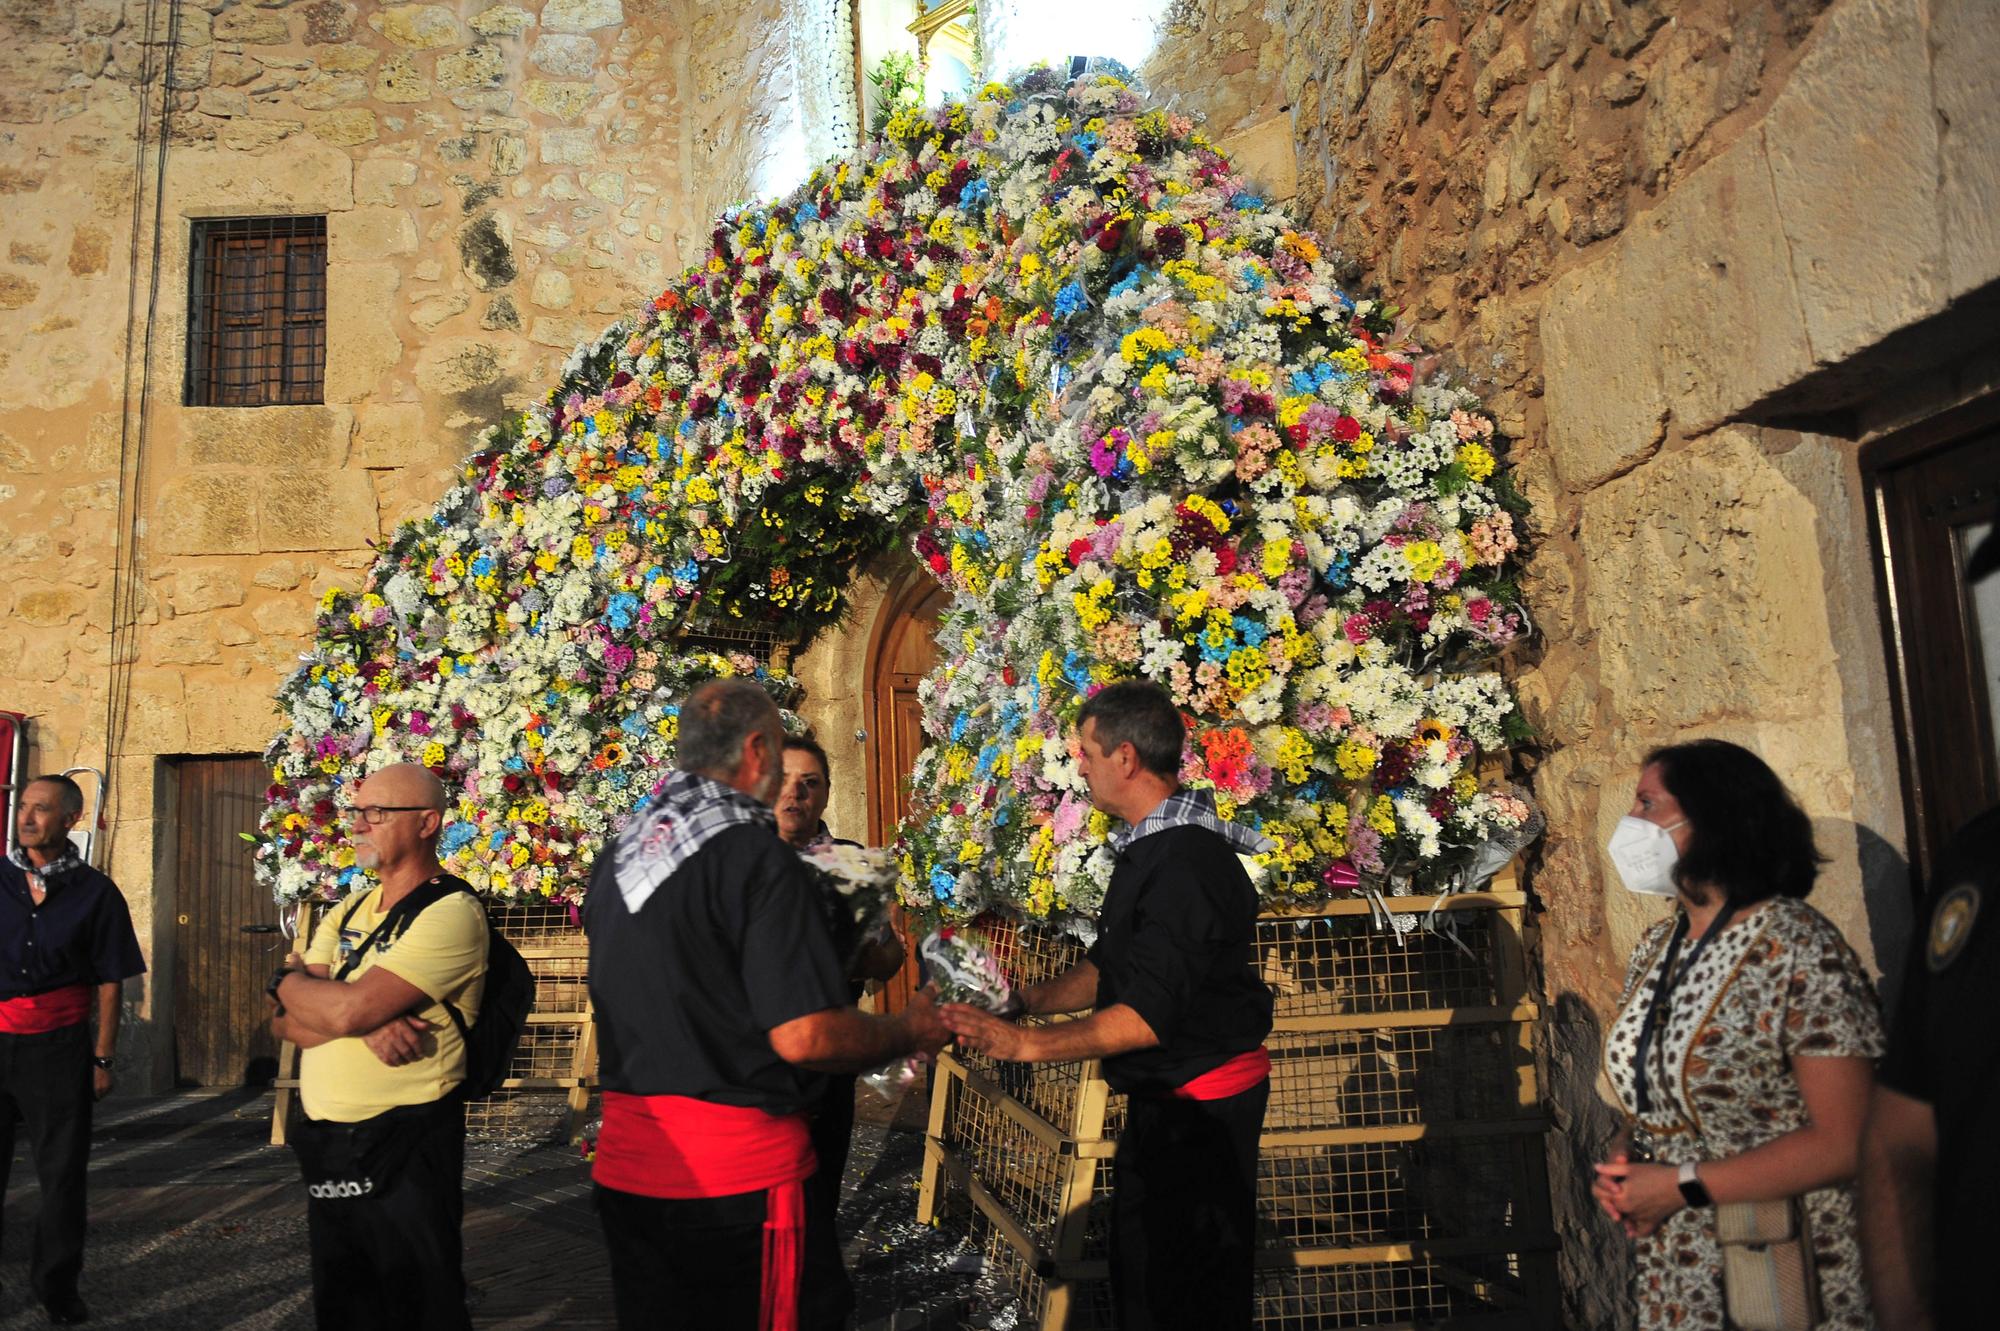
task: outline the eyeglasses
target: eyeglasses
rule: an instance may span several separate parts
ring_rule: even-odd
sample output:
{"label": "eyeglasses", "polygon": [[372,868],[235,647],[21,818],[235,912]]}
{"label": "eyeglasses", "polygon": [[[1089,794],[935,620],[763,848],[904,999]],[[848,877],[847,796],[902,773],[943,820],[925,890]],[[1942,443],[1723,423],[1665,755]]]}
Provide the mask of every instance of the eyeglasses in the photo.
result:
{"label": "eyeglasses", "polygon": [[380,825],[393,813],[413,811],[429,811],[431,806],[391,806],[370,805],[353,807],[345,811],[350,818],[358,817],[360,821],[370,826]]}

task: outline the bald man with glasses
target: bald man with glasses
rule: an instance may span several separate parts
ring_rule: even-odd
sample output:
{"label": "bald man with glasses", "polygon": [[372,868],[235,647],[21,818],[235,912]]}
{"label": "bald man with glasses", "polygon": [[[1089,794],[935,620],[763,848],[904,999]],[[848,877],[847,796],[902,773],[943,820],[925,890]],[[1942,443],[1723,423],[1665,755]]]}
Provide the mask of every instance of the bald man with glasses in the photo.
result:
{"label": "bald man with glasses", "polygon": [[467,1070],[465,1045],[444,1003],[469,1016],[477,1012],[486,976],[488,926],[483,905],[463,880],[444,872],[436,854],[448,798],[433,773],[414,763],[379,769],[356,787],[347,819],[357,864],[378,881],[326,912],[302,957],[292,955],[268,987],[274,1034],[301,1046],[300,1099],[306,1118],[292,1136],[306,1182],[315,1315],[320,1331],[469,1330],[462,1267],[463,1102],[455,1093]]}

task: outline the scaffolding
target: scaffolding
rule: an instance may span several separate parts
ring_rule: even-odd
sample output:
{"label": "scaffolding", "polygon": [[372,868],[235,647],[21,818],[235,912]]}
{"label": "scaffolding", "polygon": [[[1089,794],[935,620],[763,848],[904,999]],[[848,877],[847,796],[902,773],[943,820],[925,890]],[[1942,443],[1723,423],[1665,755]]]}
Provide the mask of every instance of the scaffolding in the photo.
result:
{"label": "scaffolding", "polygon": [[[1364,900],[1331,902],[1309,915],[1268,913],[1257,921],[1256,966],[1276,995],[1271,1096],[1261,1140],[1258,1180],[1257,1326],[1274,1331],[1431,1325],[1534,1329],[1555,1324],[1556,1287],[1533,1037],[1538,1011],[1526,976],[1526,899],[1509,877],[1485,892],[1389,899],[1390,914],[1423,918],[1432,926],[1401,933],[1377,927],[1379,914]],[[949,1206],[965,1207],[993,1265],[1046,1331],[1110,1328],[1105,1204],[1124,1103],[1104,1082],[1099,1064],[1019,1065],[950,1052],[938,1059],[920,1192],[919,1219],[934,1223]],[[1002,961],[1020,984],[1059,974],[1081,955],[1073,939],[1024,929],[1001,931]]]}

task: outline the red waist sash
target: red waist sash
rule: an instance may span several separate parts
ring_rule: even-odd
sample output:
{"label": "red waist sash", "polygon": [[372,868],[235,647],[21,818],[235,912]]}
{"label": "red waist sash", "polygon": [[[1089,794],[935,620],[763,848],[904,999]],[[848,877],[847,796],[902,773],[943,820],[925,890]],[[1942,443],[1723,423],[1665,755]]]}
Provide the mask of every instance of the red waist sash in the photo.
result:
{"label": "red waist sash", "polygon": [[1249,1089],[1268,1078],[1272,1063],[1267,1047],[1261,1047],[1238,1055],[1215,1068],[1190,1080],[1171,1092],[1169,1097],[1200,1101],[1226,1099]]}
{"label": "red waist sash", "polygon": [[38,994],[0,1000],[0,1033],[17,1034],[38,1034],[65,1028],[87,1020],[91,1003],[92,985],[76,984]]}
{"label": "red waist sash", "polygon": [[804,1113],[776,1116],[759,1109],[718,1104],[680,1096],[642,1096],[608,1091],[603,1094],[603,1119],[593,1167],[593,1180],[606,1187],[636,1195],[675,1200],[720,1197],[761,1190],[766,1192],[759,1331],[796,1331],[803,1258],[804,1182],[818,1167]]}

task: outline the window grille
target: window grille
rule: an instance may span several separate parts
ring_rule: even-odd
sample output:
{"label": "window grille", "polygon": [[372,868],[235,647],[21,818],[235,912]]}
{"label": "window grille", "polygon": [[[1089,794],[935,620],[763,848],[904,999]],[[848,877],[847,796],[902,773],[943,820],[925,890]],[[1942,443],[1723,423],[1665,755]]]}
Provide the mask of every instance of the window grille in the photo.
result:
{"label": "window grille", "polygon": [[326,353],[327,263],[326,219],[322,216],[198,219],[192,225],[187,406],[264,406],[322,402]]}

